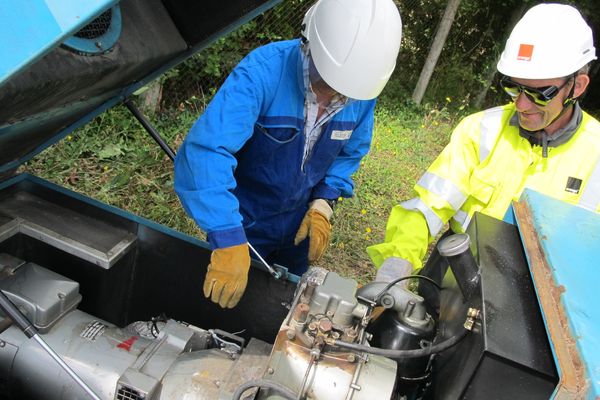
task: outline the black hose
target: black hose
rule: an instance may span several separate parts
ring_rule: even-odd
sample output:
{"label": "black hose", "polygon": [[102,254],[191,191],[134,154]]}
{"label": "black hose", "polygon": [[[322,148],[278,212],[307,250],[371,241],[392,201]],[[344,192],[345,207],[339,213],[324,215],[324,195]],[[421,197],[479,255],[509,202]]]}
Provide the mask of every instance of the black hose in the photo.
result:
{"label": "black hose", "polygon": [[465,330],[458,334],[449,338],[442,342],[420,349],[404,350],[386,349],[367,346],[363,345],[344,342],[340,340],[335,340],[333,344],[339,347],[361,352],[387,357],[392,359],[413,358],[423,357],[426,356],[444,351],[458,343],[462,339],[464,338],[469,331],[465,329]]}
{"label": "black hose", "polygon": [[276,382],[263,379],[257,379],[248,381],[241,385],[237,388],[233,395],[232,400],[240,400],[244,392],[252,388],[267,388],[275,391],[277,395],[281,396],[289,400],[297,400],[298,396],[288,388],[281,384]]}
{"label": "black hose", "polygon": [[439,290],[441,290],[441,286],[436,282],[432,279],[426,276],[420,275],[409,275],[394,280],[388,283],[385,287],[379,294],[374,297],[373,301],[378,302],[381,297],[392,287],[398,283],[405,280],[414,278],[419,279],[425,280],[433,285]]}

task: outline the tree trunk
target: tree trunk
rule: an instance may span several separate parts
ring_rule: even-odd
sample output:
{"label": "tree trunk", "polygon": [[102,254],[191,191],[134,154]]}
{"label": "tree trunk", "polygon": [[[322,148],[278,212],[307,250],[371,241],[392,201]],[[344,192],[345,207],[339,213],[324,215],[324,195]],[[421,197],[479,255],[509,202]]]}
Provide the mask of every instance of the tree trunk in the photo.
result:
{"label": "tree trunk", "polygon": [[[481,108],[483,103],[492,84],[497,71],[496,66],[500,58],[501,52],[500,52],[494,61],[494,64],[488,66],[488,70],[486,74],[484,82],[485,82],[483,89],[479,93],[475,99],[473,105],[477,108]],[[502,48],[504,48],[505,41],[508,39],[512,30],[516,24],[520,19],[529,5],[526,1],[517,6],[514,10],[507,25],[508,29],[504,36],[504,40],[502,44]]]}
{"label": "tree trunk", "polygon": [[159,80],[156,80],[147,85],[147,89],[140,96],[140,109],[147,115],[153,115],[160,111],[160,104],[162,97],[162,85]]}
{"label": "tree trunk", "polygon": [[412,96],[413,100],[418,104],[420,104],[424,95],[437,62],[453,22],[461,0],[448,0],[447,5],[428,55],[416,86]]}

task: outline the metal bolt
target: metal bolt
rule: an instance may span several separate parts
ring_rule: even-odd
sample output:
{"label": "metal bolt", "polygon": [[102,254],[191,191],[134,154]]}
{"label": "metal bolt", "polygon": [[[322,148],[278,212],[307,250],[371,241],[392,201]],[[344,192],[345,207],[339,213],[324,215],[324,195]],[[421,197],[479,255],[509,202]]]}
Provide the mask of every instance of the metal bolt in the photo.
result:
{"label": "metal bolt", "polygon": [[267,373],[272,375],[273,373],[274,375],[274,369],[271,367],[270,366],[267,370]]}
{"label": "metal bolt", "polygon": [[332,318],[334,316],[334,312],[330,310],[331,311],[327,311],[326,314],[327,317]]}
{"label": "metal bolt", "polygon": [[331,331],[333,327],[332,323],[330,320],[326,319],[322,319],[319,323],[319,331],[323,333],[326,333]]}
{"label": "metal bolt", "polygon": [[296,334],[296,333],[295,329],[289,329],[286,331],[286,335],[289,340],[293,340],[295,338]]}
{"label": "metal bolt", "polygon": [[467,314],[468,317],[470,318],[479,319],[480,317],[480,310],[475,308],[469,308]]}
{"label": "metal bolt", "polygon": [[1,348],[5,347],[6,343],[5,342],[0,340],[0,348]]}
{"label": "metal bolt", "polygon": [[393,307],[395,302],[393,298],[393,297],[388,294],[385,294],[381,299],[381,304],[384,308],[388,309]]}
{"label": "metal bolt", "polygon": [[354,363],[356,360],[356,355],[352,353],[347,356],[347,361],[351,363]]}

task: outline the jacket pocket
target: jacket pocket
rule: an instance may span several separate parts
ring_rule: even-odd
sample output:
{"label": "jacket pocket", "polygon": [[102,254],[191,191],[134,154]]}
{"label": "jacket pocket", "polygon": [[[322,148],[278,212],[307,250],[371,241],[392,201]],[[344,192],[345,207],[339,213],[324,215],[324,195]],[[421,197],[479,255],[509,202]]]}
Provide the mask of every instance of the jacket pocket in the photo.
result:
{"label": "jacket pocket", "polygon": [[485,178],[483,173],[479,170],[475,170],[471,176],[469,181],[470,191],[469,195],[485,205],[488,205],[496,189],[495,185],[494,185],[488,181],[490,180]]}
{"label": "jacket pocket", "polygon": [[274,127],[268,127],[262,124],[256,123],[255,126],[255,132],[258,132],[266,138],[278,144],[284,144],[288,143],[292,141],[300,134],[300,130],[296,127],[288,126]]}

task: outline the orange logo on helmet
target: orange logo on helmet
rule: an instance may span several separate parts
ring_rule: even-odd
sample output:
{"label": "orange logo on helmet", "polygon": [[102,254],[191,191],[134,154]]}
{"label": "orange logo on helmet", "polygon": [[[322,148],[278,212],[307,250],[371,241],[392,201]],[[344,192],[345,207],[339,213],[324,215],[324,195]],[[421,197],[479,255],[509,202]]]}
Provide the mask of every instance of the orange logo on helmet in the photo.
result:
{"label": "orange logo on helmet", "polygon": [[519,51],[517,56],[517,60],[530,61],[531,61],[532,54],[533,52],[534,46],[529,44],[521,44],[519,48]]}

